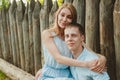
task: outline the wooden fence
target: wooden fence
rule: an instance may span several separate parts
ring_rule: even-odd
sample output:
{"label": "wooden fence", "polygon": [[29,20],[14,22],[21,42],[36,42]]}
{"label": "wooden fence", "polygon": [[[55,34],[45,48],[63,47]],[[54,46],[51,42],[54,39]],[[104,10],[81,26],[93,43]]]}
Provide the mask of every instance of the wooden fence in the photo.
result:
{"label": "wooden fence", "polygon": [[[10,5],[8,9],[3,8],[0,12],[0,58],[1,58],[30,73],[34,75],[37,71],[38,69],[42,68],[42,63],[41,36],[41,31],[47,28],[54,22],[54,14],[57,9],[58,9],[58,5],[55,1],[53,5],[51,0],[44,0],[44,5],[41,5],[38,1],[36,2],[32,0],[25,6],[22,1],[22,0],[16,3],[15,0],[14,0],[12,4]],[[119,52],[120,44],[120,0],[70,0],[64,0],[64,2],[72,2],[75,7],[77,10],[78,18],[77,22],[85,26],[86,37],[86,41],[87,45],[95,51],[102,54],[107,57],[107,62],[108,72],[110,76],[111,80],[120,80],[120,50]]]}

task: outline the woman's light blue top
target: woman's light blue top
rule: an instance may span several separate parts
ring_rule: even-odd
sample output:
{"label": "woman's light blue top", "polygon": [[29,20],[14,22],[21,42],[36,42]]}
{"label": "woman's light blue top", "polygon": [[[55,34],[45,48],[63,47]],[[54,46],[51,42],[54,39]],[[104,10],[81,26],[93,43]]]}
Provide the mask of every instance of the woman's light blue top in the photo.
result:
{"label": "woman's light blue top", "polygon": [[[39,80],[73,80],[72,77],[69,67],[65,65],[57,63],[56,61],[51,54],[47,49],[44,44],[43,46],[43,50],[45,63],[42,70],[42,77],[39,78]],[[52,31],[53,38],[56,45],[61,54],[62,55],[67,57],[71,57],[72,55],[67,47],[67,46],[63,40],[57,36],[55,36],[53,35],[57,35],[53,32]],[[54,49],[53,50],[54,52]]]}

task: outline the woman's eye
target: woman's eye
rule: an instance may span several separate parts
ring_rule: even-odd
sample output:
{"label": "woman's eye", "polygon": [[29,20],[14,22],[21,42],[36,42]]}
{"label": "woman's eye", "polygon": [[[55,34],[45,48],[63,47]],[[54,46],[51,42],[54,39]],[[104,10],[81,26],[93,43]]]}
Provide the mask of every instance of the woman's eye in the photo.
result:
{"label": "woman's eye", "polygon": [[61,14],[62,17],[64,17],[64,14]]}
{"label": "woman's eye", "polygon": [[68,16],[67,18],[72,19],[72,16]]}

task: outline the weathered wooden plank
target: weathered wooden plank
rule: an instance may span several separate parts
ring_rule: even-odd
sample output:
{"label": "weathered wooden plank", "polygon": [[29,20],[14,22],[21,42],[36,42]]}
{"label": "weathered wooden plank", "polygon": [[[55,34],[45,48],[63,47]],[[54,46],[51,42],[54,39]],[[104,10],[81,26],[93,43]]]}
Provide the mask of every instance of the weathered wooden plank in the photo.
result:
{"label": "weathered wooden plank", "polygon": [[16,4],[15,0],[14,0],[9,9],[9,14],[10,28],[10,34],[11,48],[10,49],[12,57],[11,55],[11,57],[13,60],[12,64],[13,63],[15,66],[17,63],[17,59],[16,50],[15,39],[14,26],[16,25],[15,22],[15,13],[17,4]]}
{"label": "weathered wooden plank", "polygon": [[72,0],[64,0],[64,3],[72,3],[74,1]]}
{"label": "weathered wooden plank", "polygon": [[34,66],[34,58],[33,45],[33,27],[32,23],[33,25],[32,20],[32,14],[34,9],[35,3],[35,1],[33,0],[31,0],[29,5],[28,12],[28,17],[29,31],[29,40],[30,46],[29,44],[30,56],[30,72],[34,75],[35,74],[34,69],[35,69]]}
{"label": "weathered wooden plank", "polygon": [[50,26],[55,23],[54,22],[55,17],[53,16],[55,16],[55,12],[56,12],[58,8],[58,4],[57,1],[54,1],[54,5],[53,5],[51,10],[49,14],[49,24]]}
{"label": "weathered wooden plank", "polygon": [[40,36],[41,38],[40,30],[40,26],[39,19],[40,21],[39,16],[39,14],[41,7],[39,2],[37,1],[35,5],[35,6],[32,17],[33,23],[33,38],[34,52],[34,56],[35,70],[35,74],[41,67],[41,45],[40,47],[41,43]]}
{"label": "weathered wooden plank", "polygon": [[77,22],[80,23],[84,28],[85,26],[85,0],[74,0],[73,3],[73,4],[75,7],[77,11]]}
{"label": "weathered wooden plank", "polygon": [[30,63],[31,65],[30,61],[30,57],[29,44],[29,32],[28,19],[28,7],[27,5],[25,12],[22,25],[23,31],[23,39],[24,47],[25,61],[25,71],[29,72],[30,74]]}
{"label": "weathered wooden plank", "polygon": [[[0,58],[3,58],[2,49],[2,44],[1,39],[3,38],[1,36],[2,32],[1,34],[1,29],[2,28],[0,28]],[[2,27],[2,11],[0,9],[0,26],[1,27]]]}
{"label": "weathered wooden plank", "polygon": [[113,11],[114,15],[113,13],[114,17],[114,41],[115,39],[114,43],[115,41],[115,45],[116,59],[116,68],[117,80],[120,80],[120,0],[116,0],[114,8],[114,13]]}
{"label": "weathered wooden plank", "polygon": [[86,17],[85,21],[86,19],[85,25],[86,39],[86,44],[93,50],[97,52],[100,52],[100,47],[99,43],[100,45],[99,41],[100,43],[99,34],[99,0],[86,0]]}
{"label": "weathered wooden plank", "polygon": [[101,53],[106,56],[107,60],[107,68],[108,66],[107,70],[109,74],[111,80],[116,80],[116,73],[115,66],[116,68],[115,63],[115,51],[114,40],[113,25],[113,14],[114,2],[116,1],[112,0],[107,1],[105,0],[101,0],[100,3],[100,39]]}
{"label": "weathered wooden plank", "polygon": [[[21,59],[20,60],[21,64],[20,64],[22,69],[26,70],[25,69],[25,56],[24,51],[23,38],[23,31],[22,26],[23,16],[25,11],[25,7],[23,2],[21,1],[23,0],[20,0],[16,10],[16,19],[17,27],[18,41],[19,52],[20,54],[19,55],[21,56],[17,57]],[[17,54],[18,54],[18,53],[17,52]]]}
{"label": "weathered wooden plank", "polygon": [[11,58],[12,55],[12,53],[11,49],[12,51],[11,44],[11,38],[10,27],[10,23],[9,19],[10,21],[9,16],[9,12],[10,4],[9,7],[6,12],[6,22],[8,34],[8,44],[9,54],[8,59],[10,60],[8,60],[11,64],[12,60],[12,56]]}
{"label": "weathered wooden plank", "polygon": [[39,16],[40,14],[40,28],[42,32],[44,29],[50,28],[49,27],[49,13],[48,15],[49,11],[49,7],[47,6],[50,6],[45,4],[48,4],[47,0],[43,1],[45,2],[42,8],[41,9]]}
{"label": "weathered wooden plank", "polygon": [[15,66],[11,64],[0,58],[0,70],[4,73],[10,78],[13,80],[34,80],[34,76],[30,74]]}
{"label": "weathered wooden plank", "polygon": [[6,23],[7,25],[6,18],[6,13],[7,11],[4,7],[2,10],[2,22],[1,31],[1,35],[2,47],[2,51],[4,59],[8,61],[9,59],[9,55],[10,57],[9,52],[9,48],[8,41],[9,43],[8,38],[8,31],[7,27]]}

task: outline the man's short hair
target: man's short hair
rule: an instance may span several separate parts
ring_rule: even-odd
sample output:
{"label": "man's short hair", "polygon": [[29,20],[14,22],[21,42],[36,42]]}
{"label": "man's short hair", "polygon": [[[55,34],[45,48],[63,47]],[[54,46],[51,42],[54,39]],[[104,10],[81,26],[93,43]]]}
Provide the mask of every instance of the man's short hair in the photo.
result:
{"label": "man's short hair", "polygon": [[77,27],[79,30],[80,34],[85,35],[85,31],[82,25],[78,23],[73,23],[68,25],[67,24],[66,28],[75,27]]}

